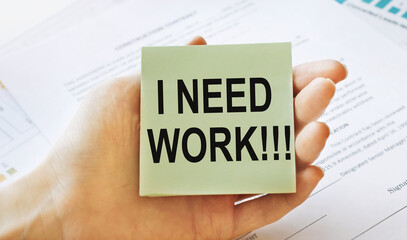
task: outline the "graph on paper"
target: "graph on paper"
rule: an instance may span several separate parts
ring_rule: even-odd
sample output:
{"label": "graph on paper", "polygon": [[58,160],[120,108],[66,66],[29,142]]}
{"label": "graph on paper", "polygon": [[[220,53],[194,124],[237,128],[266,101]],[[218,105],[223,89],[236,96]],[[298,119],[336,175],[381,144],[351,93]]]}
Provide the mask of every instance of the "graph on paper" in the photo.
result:
{"label": "graph on paper", "polygon": [[47,144],[43,139],[36,127],[21,109],[9,93],[0,81],[0,186],[7,183],[33,168],[34,166],[40,162],[44,155],[47,148]]}
{"label": "graph on paper", "polygon": [[[346,3],[346,2],[354,4],[358,2],[362,3],[360,4],[363,10],[370,8],[376,9],[377,11],[381,10],[388,13],[388,14],[395,15],[400,15],[398,16],[407,20],[407,6],[406,1],[388,0],[361,0],[357,1],[345,0],[335,0],[338,2],[342,4]],[[358,4],[358,5],[354,5],[356,6],[360,5]]]}
{"label": "graph on paper", "polygon": [[375,28],[387,37],[391,39],[402,47],[407,51],[407,0],[335,0],[339,3],[356,14],[363,19],[368,22]]}

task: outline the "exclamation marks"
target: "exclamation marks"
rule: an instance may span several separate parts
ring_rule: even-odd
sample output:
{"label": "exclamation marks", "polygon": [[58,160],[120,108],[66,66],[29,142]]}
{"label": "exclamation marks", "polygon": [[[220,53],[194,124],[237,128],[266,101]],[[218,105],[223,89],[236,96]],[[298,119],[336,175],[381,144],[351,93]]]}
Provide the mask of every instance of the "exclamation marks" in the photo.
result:
{"label": "exclamation marks", "polygon": [[[262,139],[262,148],[263,152],[266,152],[267,140],[267,127],[263,126],[261,129]],[[262,156],[262,160],[267,160],[267,153],[263,153]]]}
{"label": "exclamation marks", "polygon": [[277,153],[274,153],[274,160],[279,160],[278,147],[278,134],[279,136],[278,126],[273,126],[273,135],[274,151]]}
{"label": "exclamation marks", "polygon": [[291,154],[289,153],[290,149],[290,126],[285,126],[285,141],[287,154],[286,152],[285,156],[286,160],[291,160]]}
{"label": "exclamation marks", "polygon": [[[274,154],[274,160],[280,160],[279,147],[279,127],[277,126],[273,126],[273,136]],[[285,159],[287,160],[291,160],[290,146],[290,142],[291,130],[290,126],[284,126],[285,148],[286,152],[285,155]]]}
{"label": "exclamation marks", "polygon": [[[285,126],[272,126],[272,134],[270,131],[270,135],[272,135],[272,139],[269,141],[273,140],[273,153],[267,152],[271,150],[270,149],[267,144],[269,135],[267,126],[261,126],[261,140],[262,152],[261,156],[263,161],[267,161],[269,157],[267,156],[271,156],[270,159],[279,160],[281,154],[281,159],[290,160],[292,160],[290,149],[291,137],[291,126],[287,125]],[[281,138],[281,149],[279,152],[279,138]],[[283,141],[285,148],[283,151]],[[254,160],[258,160],[257,158]]]}

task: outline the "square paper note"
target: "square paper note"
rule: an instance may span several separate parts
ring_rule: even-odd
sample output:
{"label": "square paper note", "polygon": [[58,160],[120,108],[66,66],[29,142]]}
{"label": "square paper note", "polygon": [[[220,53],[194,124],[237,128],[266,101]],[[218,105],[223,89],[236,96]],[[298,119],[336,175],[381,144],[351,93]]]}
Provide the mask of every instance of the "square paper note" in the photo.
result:
{"label": "square paper note", "polygon": [[164,47],[143,47],[142,53],[140,160],[140,196],[146,196],[229,194],[286,193],[296,192],[295,166],[291,46],[289,42],[268,44]]}

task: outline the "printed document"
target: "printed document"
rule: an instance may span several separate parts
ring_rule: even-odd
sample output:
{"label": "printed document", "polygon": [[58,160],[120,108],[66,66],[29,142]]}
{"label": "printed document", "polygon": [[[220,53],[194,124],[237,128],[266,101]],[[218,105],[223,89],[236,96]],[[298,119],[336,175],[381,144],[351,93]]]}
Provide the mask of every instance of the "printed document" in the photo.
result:
{"label": "printed document", "polygon": [[407,233],[402,224],[407,218],[407,176],[405,172],[407,165],[407,114],[405,94],[407,87],[403,79],[407,74],[405,54],[399,47],[332,1],[321,0],[305,1],[283,1],[239,0],[194,2],[181,0],[176,6],[167,1],[151,1],[142,6],[130,1],[117,9],[53,38],[46,42],[16,54],[12,54],[1,59],[0,77],[23,108],[43,133],[46,139],[52,143],[63,130],[87,92],[102,81],[120,76],[137,72],[140,67],[140,46],[173,45],[182,45],[197,35],[203,35],[210,44],[221,44],[292,41],[293,47],[293,58],[294,64],[320,59],[335,58],[346,64],[349,70],[349,79],[337,85],[337,93],[330,106],[322,118],[330,126],[331,136],[316,164],[325,170],[325,176],[308,200],[280,221],[241,237],[243,239],[381,239],[389,238],[402,239]]}

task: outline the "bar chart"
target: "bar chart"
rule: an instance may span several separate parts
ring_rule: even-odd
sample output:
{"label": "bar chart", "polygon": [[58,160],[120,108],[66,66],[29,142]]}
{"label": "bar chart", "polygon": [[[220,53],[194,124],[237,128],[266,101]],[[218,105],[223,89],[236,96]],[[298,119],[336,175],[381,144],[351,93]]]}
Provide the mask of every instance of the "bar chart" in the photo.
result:
{"label": "bar chart", "polygon": [[[405,1],[385,0],[358,0],[361,2],[365,4],[372,4],[375,8],[383,10],[395,15],[400,15],[400,17],[406,19],[407,22],[407,7],[405,3]],[[346,2],[351,2],[348,0],[336,0],[338,3],[343,4]],[[404,7],[404,9],[401,8]],[[351,1],[354,2],[356,1]]]}
{"label": "bar chart", "polygon": [[4,175],[0,174],[0,183],[6,180],[6,177]]}
{"label": "bar chart", "polygon": [[0,168],[0,183],[7,180],[9,178],[18,172],[15,168],[12,167],[6,170],[1,170]]}
{"label": "bar chart", "polygon": [[371,24],[375,28],[384,35],[399,45],[407,51],[407,0],[334,0],[342,6],[354,13],[364,20]]}

